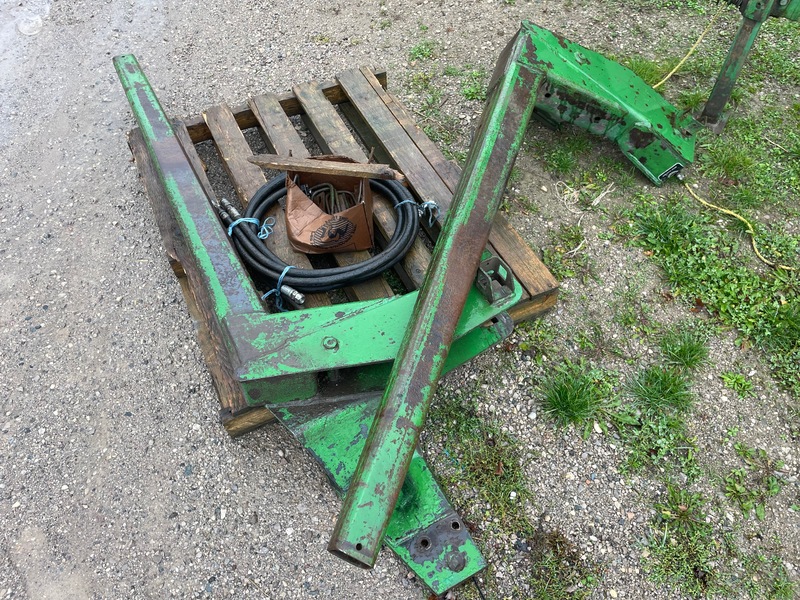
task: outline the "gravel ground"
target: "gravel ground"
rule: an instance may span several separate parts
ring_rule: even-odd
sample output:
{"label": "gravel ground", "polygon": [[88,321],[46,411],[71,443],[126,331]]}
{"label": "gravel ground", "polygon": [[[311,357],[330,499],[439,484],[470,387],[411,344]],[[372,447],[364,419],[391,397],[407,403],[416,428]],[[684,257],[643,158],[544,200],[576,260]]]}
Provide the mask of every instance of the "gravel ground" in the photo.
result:
{"label": "gravel ground", "polygon": [[[367,3],[350,0],[315,1],[147,0],[106,1],[0,0],[0,288],[0,523],[0,598],[61,599],[106,598],[425,598],[427,592],[387,550],[371,572],[350,567],[324,551],[340,505],[319,470],[284,430],[272,425],[232,441],[217,421],[218,404],[179,287],[163,255],[160,238],[125,140],[133,121],[110,60],[116,54],[135,52],[170,115],[188,117],[221,100],[236,103],[260,91],[282,91],[309,79],[327,80],[340,70],[363,64],[388,68],[391,89],[415,104],[405,80],[414,69],[406,57],[426,24],[428,37],[440,41],[440,60],[489,68],[523,17],[570,35],[576,41],[625,52],[671,35],[682,48],[703,24],[653,23],[650,11],[613,9],[609,15],[597,3],[395,0]],[[640,570],[641,542],[653,513],[654,481],[620,476],[621,449],[610,439],[563,434],[541,417],[525,383],[539,367],[496,350],[449,376],[444,391],[503,370],[481,390],[483,410],[522,440],[534,503],[531,517],[561,530],[607,568],[596,597],[675,598],[675,593],[647,582]],[[747,441],[783,458],[795,477],[800,456],[787,440],[786,397],[777,392],[756,357],[742,357],[730,337],[714,347],[713,365],[746,363],[758,372],[759,394],[753,406],[735,406],[710,367],[697,391],[705,417],[696,432],[707,461],[725,460],[715,443],[732,423],[740,423]],[[569,327],[588,313],[607,318],[609,301],[628,272],[656,274],[637,251],[607,246],[600,239],[590,240],[604,280],[570,297],[546,318],[556,327]],[[782,531],[786,566],[795,578],[800,564],[798,513],[787,509],[799,492],[795,483],[769,511],[767,531]],[[537,216],[517,216],[515,223],[538,246],[564,215],[557,197],[544,192]],[[462,123],[465,140],[481,105],[456,99],[446,109]],[[534,161],[528,162],[521,185],[535,191],[554,182]],[[514,578],[514,561],[495,565],[496,572]],[[674,306],[660,305],[667,319]],[[729,36],[735,19],[721,29]]]}

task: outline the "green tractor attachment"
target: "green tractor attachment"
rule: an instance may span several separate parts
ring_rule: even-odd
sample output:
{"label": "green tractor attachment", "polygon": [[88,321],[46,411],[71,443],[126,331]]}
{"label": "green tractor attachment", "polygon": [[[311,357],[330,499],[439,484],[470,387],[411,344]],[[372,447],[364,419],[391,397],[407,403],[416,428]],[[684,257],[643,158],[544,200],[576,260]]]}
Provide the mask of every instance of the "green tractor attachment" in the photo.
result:
{"label": "green tractor attachment", "polygon": [[[616,142],[628,158],[656,185],[692,161],[697,122],[676,110],[626,68],[526,21],[502,54],[489,85],[488,100],[419,291],[391,297],[271,313],[230,239],[230,233],[220,220],[223,211],[213,203],[202,174],[189,157],[134,56],[116,56],[114,63],[139,127],[147,160],[152,165],[166,212],[183,247],[182,265],[203,289],[202,311],[233,386],[249,406],[266,408],[311,452],[345,502],[328,549],[351,563],[371,568],[383,543],[390,547],[437,594],[442,594],[487,566],[463,521],[448,502],[416,446],[441,374],[458,367],[512,333],[513,323],[507,313],[524,293],[508,264],[485,250],[496,212],[530,120],[535,117],[552,124],[570,123]],[[281,289],[282,277],[272,284]]]}

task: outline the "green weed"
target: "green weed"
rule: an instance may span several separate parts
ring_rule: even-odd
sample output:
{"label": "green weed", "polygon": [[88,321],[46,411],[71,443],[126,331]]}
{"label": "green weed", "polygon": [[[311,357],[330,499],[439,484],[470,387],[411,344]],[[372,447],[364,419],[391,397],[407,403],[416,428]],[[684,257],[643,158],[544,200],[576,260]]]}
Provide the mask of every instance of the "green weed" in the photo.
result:
{"label": "green weed", "polygon": [[707,361],[709,353],[707,342],[707,336],[696,328],[684,328],[667,332],[661,338],[659,344],[665,364],[679,369],[685,372],[696,369],[701,366]]}
{"label": "green weed", "polygon": [[734,372],[723,372],[720,376],[725,386],[736,392],[738,396],[743,397],[751,396],[753,393],[752,388],[752,384],[743,374]]}
{"label": "green weed", "polygon": [[481,69],[474,69],[466,72],[462,77],[460,90],[461,94],[465,99],[483,102],[486,98],[486,84],[487,74],[485,70]]}
{"label": "green weed", "polygon": [[741,509],[745,516],[749,516],[750,512],[754,511],[758,520],[763,520],[765,516],[765,507],[768,499],[777,495],[785,484],[780,474],[784,464],[780,461],[773,461],[762,448],[751,448],[741,443],[737,443],[734,447],[737,454],[745,462],[745,467],[733,470],[725,477],[724,484],[725,495]]}
{"label": "green weed", "polygon": [[668,484],[666,501],[656,505],[657,515],[648,543],[649,556],[645,559],[645,566],[652,578],[659,582],[672,584],[690,595],[702,595],[714,590],[717,585],[718,561],[720,553],[716,543],[712,536],[712,527],[708,522],[704,508],[707,502],[700,494],[692,493]]}
{"label": "green weed", "polygon": [[742,241],[738,235],[720,228],[712,221],[718,217],[694,213],[681,197],[660,204],[645,196],[639,196],[635,210],[627,212],[632,224],[630,231],[635,234],[633,243],[648,250],[655,262],[661,266],[677,297],[683,296],[695,310],[704,308],[726,325],[736,327],[741,337],[741,343],[754,343],[764,350],[775,377],[796,395],[800,397],[800,338],[794,337],[798,327],[798,312],[800,308],[800,278],[797,273],[778,270],[762,273],[752,267],[748,245],[742,251]]}
{"label": "green weed", "polygon": [[680,413],[688,411],[693,403],[693,397],[689,388],[689,382],[683,373],[675,369],[654,365],[639,372],[627,386],[629,392],[638,404],[647,409],[664,412],[671,410]]}
{"label": "green weed", "polygon": [[409,61],[428,60],[433,58],[438,47],[438,45],[435,41],[429,40],[424,40],[411,48],[409,52]]}
{"label": "green weed", "polygon": [[593,266],[589,255],[582,249],[586,242],[584,232],[580,225],[570,225],[562,224],[558,232],[551,234],[551,245],[543,249],[543,261],[557,279],[571,278],[580,276],[582,280],[586,280],[591,274]]}

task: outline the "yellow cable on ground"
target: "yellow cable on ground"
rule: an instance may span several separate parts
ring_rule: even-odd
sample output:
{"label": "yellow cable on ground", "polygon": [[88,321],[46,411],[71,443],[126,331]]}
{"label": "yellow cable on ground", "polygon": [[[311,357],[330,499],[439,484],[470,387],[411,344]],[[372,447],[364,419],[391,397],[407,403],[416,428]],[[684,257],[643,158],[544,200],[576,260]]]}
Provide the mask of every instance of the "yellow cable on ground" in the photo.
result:
{"label": "yellow cable on ground", "polygon": [[788,271],[796,271],[796,268],[772,262],[765,258],[760,252],[757,246],[755,235],[755,231],[751,223],[746,219],[740,215],[730,210],[712,204],[704,200],[694,192],[688,183],[684,182],[684,185],[691,195],[699,202],[708,207],[733,217],[745,224],[750,235],[753,249],[758,258],[764,263],[771,267]]}
{"label": "yellow cable on ground", "polygon": [[711,20],[706,28],[702,33],[693,46],[689,50],[685,57],[659,82],[652,86],[653,89],[657,89],[672,77],[692,55],[704,38],[709,32],[725,7],[726,5],[722,4]]}

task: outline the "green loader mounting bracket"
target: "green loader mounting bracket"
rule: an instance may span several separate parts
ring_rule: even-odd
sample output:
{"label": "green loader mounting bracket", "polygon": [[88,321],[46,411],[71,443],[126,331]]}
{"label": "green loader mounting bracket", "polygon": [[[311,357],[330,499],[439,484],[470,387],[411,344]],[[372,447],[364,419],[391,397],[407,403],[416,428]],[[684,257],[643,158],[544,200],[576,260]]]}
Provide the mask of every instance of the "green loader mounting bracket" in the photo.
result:
{"label": "green loader mounting bracket", "polygon": [[[689,115],[682,113],[631,71],[618,63],[529,22],[523,22],[518,36],[527,36],[531,42],[528,51],[519,59],[531,69],[543,74],[542,80],[536,92],[534,116],[551,125],[569,123],[617,143],[627,158],[657,186],[693,162],[695,147],[695,135],[702,126]],[[514,46],[509,44],[506,53]]]}
{"label": "green loader mounting bracket", "polygon": [[[149,82],[132,54],[115,57],[114,63],[187,253],[181,259],[187,272],[195,273],[208,293],[204,312],[232,371],[231,376],[250,405],[267,407],[296,436],[320,463],[340,495],[346,492],[383,390],[413,312],[418,292],[386,299],[357,302],[279,313],[269,313],[230,241]],[[403,487],[401,500],[391,519],[385,542],[436,594],[442,594],[487,566],[466,528],[434,480],[423,458],[415,453]],[[519,301],[523,290],[507,270],[490,261],[482,267],[481,289],[472,285],[455,331],[452,349],[442,367],[446,371],[462,364],[509,335],[514,325],[505,311]]]}

